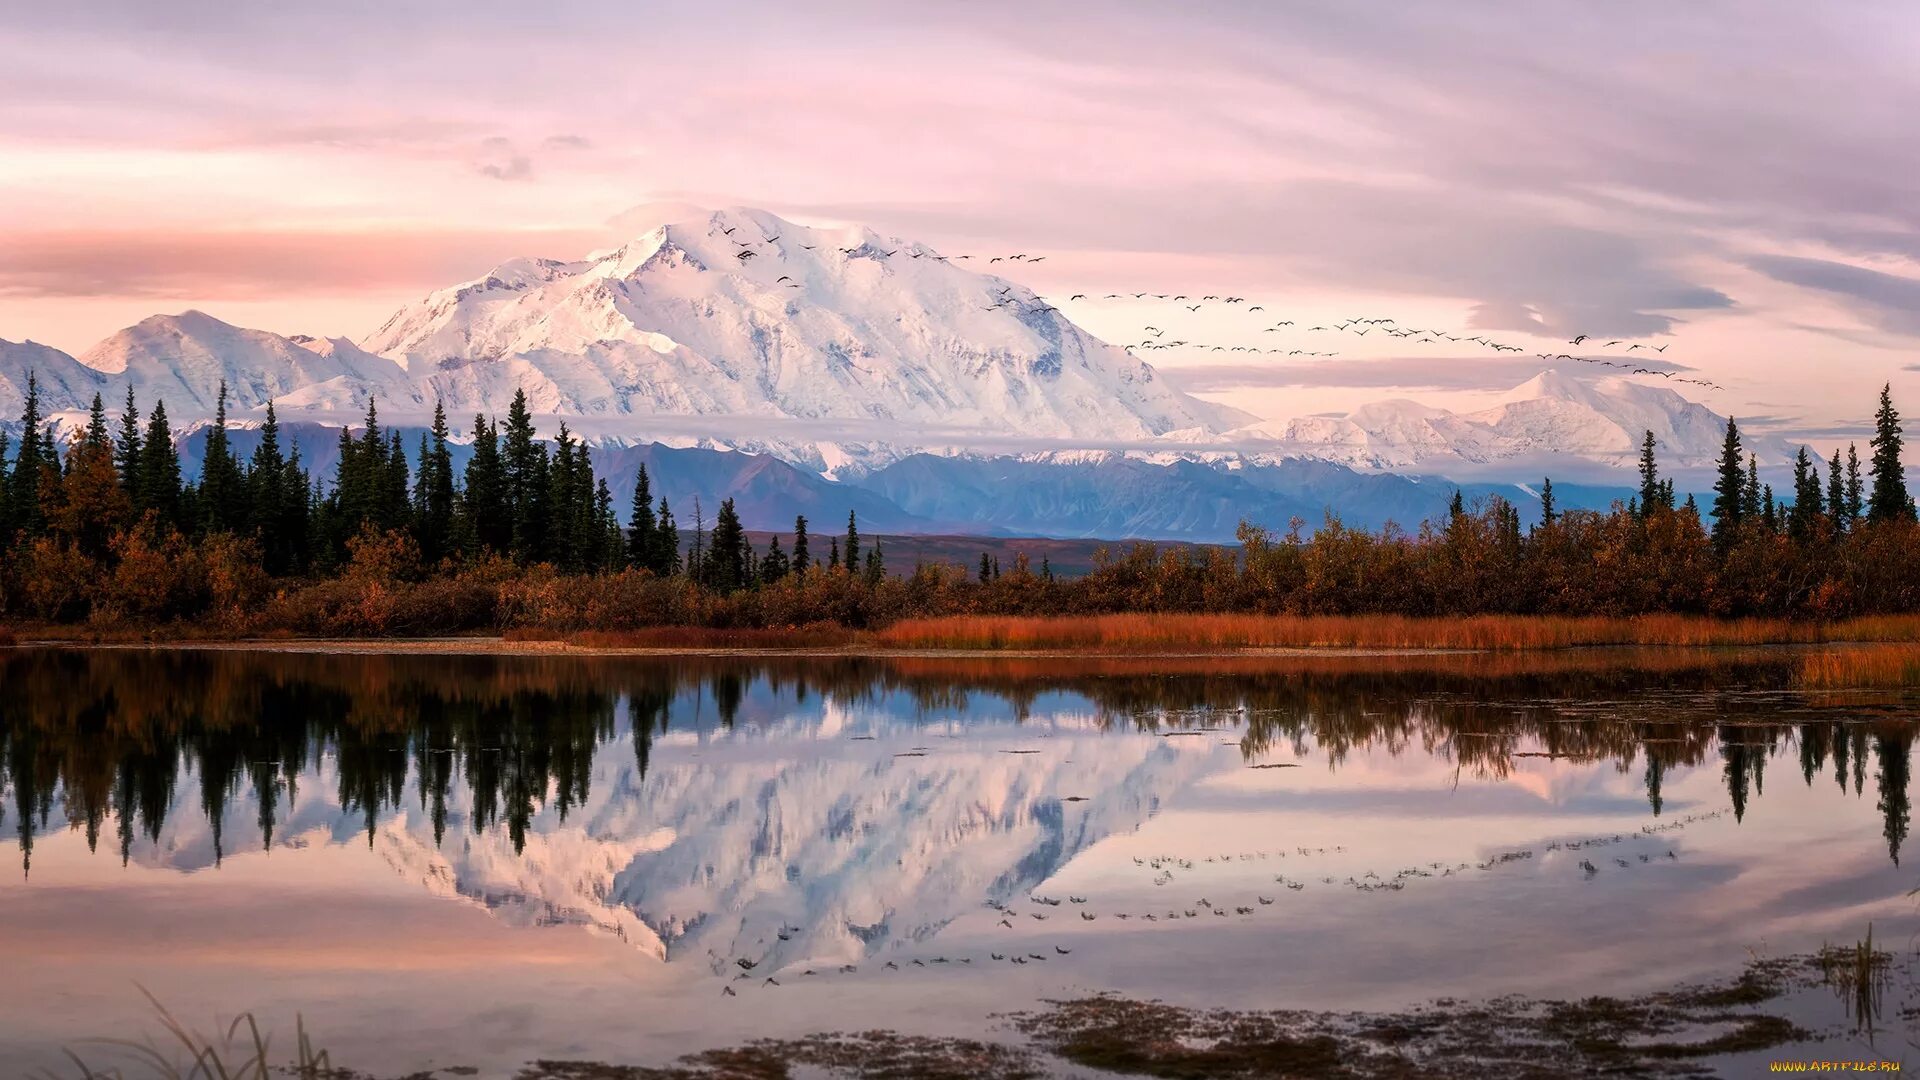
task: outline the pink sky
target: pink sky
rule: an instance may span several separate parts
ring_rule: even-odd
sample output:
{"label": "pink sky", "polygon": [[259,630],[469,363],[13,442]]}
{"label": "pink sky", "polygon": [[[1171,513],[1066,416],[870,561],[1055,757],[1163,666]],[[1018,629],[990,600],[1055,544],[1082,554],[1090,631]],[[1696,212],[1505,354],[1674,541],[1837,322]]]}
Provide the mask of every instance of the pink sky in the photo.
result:
{"label": "pink sky", "polygon": [[[1539,352],[1582,332],[1673,344],[1666,356],[1727,386],[1706,404],[1822,443],[1862,423],[1883,380],[1920,409],[1920,374],[1905,370],[1920,322],[1920,149],[1900,137],[1920,103],[1920,15],[1901,5],[1710,4],[1595,8],[1591,5],[1221,4],[1194,13],[1154,4],[969,5],[935,13],[888,5],[570,4],[561,12],[500,3],[279,5],[120,3],[19,7],[0,29],[0,338],[37,340],[75,352],[146,315],[192,308],[277,332],[361,336],[400,304],[519,254],[574,256],[636,233],[647,203],[751,204],[811,223],[858,221],[955,250],[1047,253],[1027,283],[1051,291],[1236,292],[1309,316],[1375,313],[1436,325],[1485,327]],[[1462,357],[1428,378],[1403,350],[1347,345],[1339,369],[1245,373],[1235,401],[1266,415],[1299,415],[1395,395],[1465,405],[1514,383],[1511,361]],[[1133,341],[1159,309],[1093,304],[1068,314],[1111,341]],[[1203,365],[1208,358],[1159,353],[1160,367]],[[1202,323],[1195,331],[1233,344],[1235,329]]]}

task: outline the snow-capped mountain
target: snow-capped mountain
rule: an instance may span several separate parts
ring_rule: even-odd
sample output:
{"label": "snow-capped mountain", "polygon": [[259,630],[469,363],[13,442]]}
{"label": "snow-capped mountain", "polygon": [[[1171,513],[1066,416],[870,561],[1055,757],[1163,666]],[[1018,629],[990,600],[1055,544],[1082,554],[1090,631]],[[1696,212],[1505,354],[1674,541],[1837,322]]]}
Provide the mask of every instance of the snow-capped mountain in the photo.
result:
{"label": "snow-capped mountain", "polygon": [[[1559,454],[1613,465],[1629,465],[1639,452],[1645,432],[1653,431],[1661,460],[1670,467],[1689,468],[1712,465],[1722,450],[1726,418],[1668,388],[1617,377],[1585,379],[1548,369],[1503,395],[1493,406],[1460,414],[1405,399],[1370,403],[1342,417],[1314,417],[1250,424],[1226,435],[1224,441],[1266,445],[1273,451],[1323,458],[1359,467],[1391,470],[1489,464]],[[1747,436],[1742,441],[1766,465],[1780,465],[1791,459],[1795,449],[1780,440]]]}
{"label": "snow-capped mountain", "polygon": [[352,408],[374,391],[385,399],[403,384],[401,369],[393,361],[365,353],[347,341],[292,337],[236,327],[196,310],[178,316],[153,316],[104,340],[79,359],[81,364],[104,375],[104,381],[121,392],[130,384],[142,405],[164,400],[171,415],[184,419],[208,416],[215,410],[220,383],[226,382],[229,411],[262,408],[270,399],[292,407]]}
{"label": "snow-capped mountain", "polygon": [[757,210],[732,210],[657,228],[620,248],[577,262],[519,259],[404,308],[359,344],[364,350],[401,361],[426,398],[441,397],[460,412],[503,410],[517,387],[525,389],[535,412],[592,415],[659,414],[880,425],[899,437],[923,438],[927,430],[1047,437],[1144,438],[1187,427],[1218,431],[1247,418],[1190,397],[1157,377],[1152,367],[1084,332],[1024,285],[967,268],[930,248],[863,229],[813,230]]}
{"label": "snow-capped mountain", "polygon": [[102,391],[107,384],[105,375],[59,350],[33,342],[12,342],[0,337],[0,416],[10,421],[18,418],[24,406],[30,374],[37,385],[43,413],[87,409],[94,394]]}

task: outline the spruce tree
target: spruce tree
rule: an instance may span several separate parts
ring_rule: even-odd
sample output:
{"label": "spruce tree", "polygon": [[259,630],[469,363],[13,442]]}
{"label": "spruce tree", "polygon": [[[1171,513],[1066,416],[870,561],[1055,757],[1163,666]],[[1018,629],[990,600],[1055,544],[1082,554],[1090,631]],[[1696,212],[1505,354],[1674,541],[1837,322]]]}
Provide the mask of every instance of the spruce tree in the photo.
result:
{"label": "spruce tree", "polygon": [[663,495],[659,502],[656,516],[657,520],[652,568],[661,576],[671,576],[679,573],[682,567],[679,532],[667,498]]}
{"label": "spruce tree", "polygon": [[137,502],[139,489],[138,470],[141,454],[141,432],[133,387],[129,384],[120,421],[120,432],[115,445],[115,463],[119,473],[123,489]]}
{"label": "spruce tree", "polygon": [[1714,519],[1712,538],[1716,544],[1723,547],[1729,543],[1741,519],[1745,486],[1742,465],[1742,446],[1736,422],[1730,417],[1727,426],[1714,489],[1715,497],[1711,510]]}
{"label": "spruce tree", "polygon": [[260,545],[263,567],[269,574],[282,575],[292,572],[296,562],[295,554],[304,539],[304,527],[294,506],[305,504],[305,478],[300,479],[297,488],[290,488],[288,463],[280,448],[279,427],[273,402],[269,401],[261,428],[261,439],[251,458],[245,477],[247,519],[245,524]]}
{"label": "spruce tree", "polygon": [[1840,450],[1836,447],[1828,467],[1825,510],[1835,529],[1843,531],[1848,523],[1846,512],[1846,487]]}
{"label": "spruce tree", "polygon": [[500,448],[497,426],[482,415],[475,415],[473,453],[466,466],[460,513],[466,522],[465,531],[476,554],[505,555],[512,549],[513,515],[506,484],[505,467]]}
{"label": "spruce tree", "polygon": [[511,402],[503,436],[503,457],[506,494],[511,517],[511,549],[514,559],[524,565],[542,558],[547,533],[546,500],[548,459],[544,446],[538,443],[524,392],[519,389]]}
{"label": "spruce tree", "polygon": [[1913,519],[1913,505],[1906,485],[1902,460],[1902,430],[1899,415],[1892,402],[1889,383],[1883,386],[1875,416],[1875,433],[1871,441],[1870,472],[1872,482],[1867,502],[1867,519],[1873,523]]}
{"label": "spruce tree", "polygon": [[1557,512],[1554,494],[1550,478],[1544,478],[1540,495],[1542,522],[1543,526],[1550,526],[1555,523]]}
{"label": "spruce tree", "polygon": [[844,563],[850,574],[859,572],[860,567],[860,541],[854,512],[850,510],[843,554]]}
{"label": "spruce tree", "polygon": [[792,572],[797,580],[804,581],[811,564],[808,537],[808,523],[805,515],[795,517],[792,563]]}
{"label": "spruce tree", "polygon": [[1818,459],[1810,456],[1804,445],[1799,448],[1794,461],[1794,503],[1789,515],[1789,531],[1797,541],[1805,542],[1813,536],[1823,511]]}
{"label": "spruce tree", "polygon": [[416,504],[417,536],[423,560],[430,565],[436,563],[452,554],[456,497],[448,429],[442,401],[437,398],[428,444],[422,447],[418,472]]}
{"label": "spruce tree", "polygon": [[759,566],[759,580],[766,585],[772,585],[783,579],[790,571],[788,560],[781,548],[777,534],[770,538],[768,549]]}
{"label": "spruce tree", "polygon": [[238,532],[245,524],[245,482],[238,462],[232,451],[226,424],[227,387],[223,379],[217,392],[215,418],[208,429],[199,486],[199,529],[205,533]]}
{"label": "spruce tree", "polygon": [[157,400],[149,417],[142,445],[138,475],[140,487],[135,509],[140,512],[151,511],[162,525],[179,528],[182,496],[180,461],[173,440],[163,401]]}
{"label": "spruce tree", "polygon": [[654,569],[654,554],[657,542],[655,534],[656,522],[653,509],[650,479],[646,466],[643,462],[638,468],[634,493],[632,498],[627,536],[627,565],[636,569]]}
{"label": "spruce tree", "polygon": [[41,427],[42,421],[36,375],[29,371],[27,390],[21,420],[21,434],[19,448],[14,460],[9,487],[11,528],[28,537],[39,536],[45,527],[42,509],[42,487],[43,473],[53,462],[43,461],[44,447]]}
{"label": "spruce tree", "polygon": [[1748,520],[1758,517],[1763,509],[1762,490],[1757,469],[1757,457],[1749,453],[1745,480],[1742,493],[1742,518]]}
{"label": "spruce tree", "polygon": [[747,584],[745,548],[746,539],[732,498],[727,498],[720,503],[711,537],[711,553],[707,560],[708,570],[705,580],[708,585],[724,593],[733,591]]}
{"label": "spruce tree", "polygon": [[1848,448],[1846,486],[1846,499],[1847,513],[1850,524],[1857,524],[1863,519],[1865,506],[1862,473],[1856,445],[1850,443]]}
{"label": "spruce tree", "polygon": [[1645,433],[1641,449],[1639,468],[1641,483],[1639,494],[1639,502],[1643,513],[1649,512],[1662,503],[1662,492],[1656,455],[1656,438],[1649,428]]}
{"label": "spruce tree", "polygon": [[838,537],[830,537],[830,551],[828,565],[828,570],[834,570],[839,568],[841,564],[839,541]]}
{"label": "spruce tree", "polygon": [[885,570],[883,544],[877,540],[867,554],[864,570],[865,581],[869,585],[877,585],[885,579]]}
{"label": "spruce tree", "polygon": [[978,568],[977,577],[979,584],[986,585],[991,581],[992,573],[992,564],[990,555],[984,550],[981,554]]}

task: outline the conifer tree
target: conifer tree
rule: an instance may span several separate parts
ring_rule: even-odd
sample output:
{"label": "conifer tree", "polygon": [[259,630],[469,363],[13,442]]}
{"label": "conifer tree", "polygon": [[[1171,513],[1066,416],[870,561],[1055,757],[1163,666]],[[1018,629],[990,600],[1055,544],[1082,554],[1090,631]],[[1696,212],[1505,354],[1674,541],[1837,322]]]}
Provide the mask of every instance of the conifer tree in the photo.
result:
{"label": "conifer tree", "polygon": [[1813,536],[1823,511],[1818,459],[1809,455],[1807,448],[1803,444],[1796,454],[1794,465],[1794,503],[1789,515],[1789,531],[1795,539],[1804,542]]}
{"label": "conifer tree", "polygon": [[53,462],[43,460],[44,446],[41,427],[42,421],[36,375],[30,371],[21,421],[21,432],[19,448],[14,460],[9,486],[10,508],[10,528],[30,538],[40,535],[44,528],[42,501],[42,481]]}
{"label": "conifer tree", "polygon": [[792,562],[792,572],[797,580],[803,582],[811,564],[808,537],[808,523],[805,515],[796,516]]}
{"label": "conifer tree", "polygon": [[883,544],[877,540],[867,554],[864,570],[865,581],[869,585],[877,585],[884,580],[885,570]]}
{"label": "conifer tree", "polygon": [[137,500],[139,489],[138,470],[141,454],[141,432],[133,387],[129,384],[120,421],[120,431],[115,447],[115,462],[123,488],[131,498]]}
{"label": "conifer tree", "polygon": [[845,565],[850,574],[859,572],[860,567],[860,541],[854,512],[850,510],[843,555]]}
{"label": "conifer tree", "polygon": [[1762,491],[1757,469],[1757,457],[1749,453],[1746,475],[1742,491],[1742,518],[1750,520],[1759,516],[1763,510]]}
{"label": "conifer tree", "polygon": [[663,495],[658,504],[653,568],[660,576],[671,576],[681,571],[680,536],[667,498]]}
{"label": "conifer tree", "polygon": [[830,552],[828,564],[828,570],[835,570],[839,568],[841,564],[839,541],[838,537],[830,537]]}
{"label": "conifer tree", "polygon": [[422,557],[430,566],[452,554],[456,497],[448,429],[442,400],[437,398],[428,442],[421,448],[416,491],[416,531]]}
{"label": "conifer tree", "polygon": [[759,565],[759,580],[766,585],[772,585],[783,579],[790,571],[788,560],[781,548],[777,534],[770,538],[768,550]]}
{"label": "conifer tree", "polygon": [[1715,498],[1711,511],[1714,519],[1712,537],[1716,545],[1723,547],[1729,543],[1741,519],[1745,486],[1742,468],[1742,447],[1736,422],[1730,417],[1728,421],[1714,489]]}
{"label": "conifer tree", "polygon": [[992,564],[989,554],[983,550],[980,557],[977,578],[979,584],[985,585],[990,582],[992,575]]}
{"label": "conifer tree", "polygon": [[483,415],[475,415],[473,453],[466,466],[460,513],[466,522],[465,531],[476,555],[483,554],[505,555],[511,551],[513,532],[513,512],[507,489],[504,461],[501,454],[497,426]]}
{"label": "conifer tree", "polygon": [[655,534],[656,522],[652,502],[650,478],[646,466],[643,462],[638,469],[631,506],[626,548],[628,565],[634,568],[658,571],[653,564],[657,542]]}
{"label": "conifer tree", "polygon": [[295,570],[299,562],[298,555],[307,538],[304,515],[307,493],[306,479],[282,452],[280,446],[280,430],[274,405],[269,400],[261,429],[261,439],[252,456],[245,478],[247,497],[247,524],[260,546],[263,567],[269,574],[284,575]]}
{"label": "conifer tree", "polygon": [[503,453],[505,488],[512,522],[511,549],[514,559],[524,565],[542,558],[547,533],[546,504],[548,460],[544,445],[538,444],[523,388],[518,389],[511,403],[503,435]]}
{"label": "conifer tree", "polygon": [[1861,469],[1856,445],[1850,443],[1848,449],[1846,479],[1846,509],[1849,526],[1859,523],[1863,519],[1865,505]]}
{"label": "conifer tree", "polygon": [[235,532],[244,526],[244,481],[238,461],[232,452],[226,421],[227,388],[223,379],[218,388],[215,417],[208,430],[199,486],[199,528],[206,533]]}
{"label": "conifer tree", "polygon": [[1653,432],[1649,428],[1644,435],[1639,462],[1640,481],[1639,500],[1643,513],[1650,512],[1662,503],[1663,488],[1660,482],[1656,450],[1657,443]]}
{"label": "conifer tree", "polygon": [[1883,387],[1875,417],[1875,433],[1871,441],[1870,471],[1872,482],[1867,504],[1867,520],[1874,522],[1912,520],[1913,504],[1906,485],[1902,460],[1902,430],[1899,415],[1892,402],[1889,383]]}
{"label": "conifer tree", "polygon": [[1550,478],[1544,478],[1540,495],[1542,524],[1549,527],[1555,523],[1557,512],[1554,494]]}
{"label": "conifer tree", "polygon": [[732,497],[722,501],[718,510],[711,539],[711,553],[708,558],[708,571],[704,579],[709,586],[723,593],[734,591],[747,583],[744,533]]}
{"label": "conifer tree", "polygon": [[142,444],[138,476],[140,487],[135,509],[141,512],[152,511],[160,524],[179,528],[182,494],[180,461],[173,440],[163,401],[157,400],[150,414]]}
{"label": "conifer tree", "polygon": [[1848,523],[1846,512],[1846,487],[1840,450],[1836,447],[1828,467],[1825,510],[1836,531],[1843,531]]}

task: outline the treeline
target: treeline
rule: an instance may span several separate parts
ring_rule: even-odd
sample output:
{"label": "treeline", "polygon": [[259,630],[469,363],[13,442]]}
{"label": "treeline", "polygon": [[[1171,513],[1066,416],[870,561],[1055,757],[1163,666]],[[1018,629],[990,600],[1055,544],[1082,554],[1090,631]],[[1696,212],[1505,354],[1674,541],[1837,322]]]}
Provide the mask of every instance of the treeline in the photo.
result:
{"label": "treeline", "polygon": [[87,425],[58,447],[30,379],[17,449],[0,444],[0,615],[16,620],[150,627],[173,623],[214,633],[415,634],[522,628],[623,630],[666,625],[779,628],[825,623],[865,629],[905,618],[979,613],[1028,615],[1157,612],[1631,615],[1658,612],[1824,618],[1920,610],[1920,531],[1901,467],[1902,431],[1888,388],[1882,391],[1865,466],[1853,447],[1826,462],[1799,452],[1789,499],[1776,497],[1730,420],[1710,509],[1705,513],[1661,474],[1655,436],[1645,436],[1639,493],[1608,511],[1560,511],[1549,479],[1541,486],[1541,522],[1524,529],[1518,507],[1498,498],[1470,507],[1456,495],[1449,513],[1416,529],[1351,530],[1333,514],[1308,536],[1303,521],[1283,535],[1243,524],[1240,549],[1136,546],[1103,553],[1090,575],[1065,581],[1017,556],[1008,572],[984,555],[978,568],[928,564],[890,574],[879,543],[866,544],[852,515],[822,560],[804,517],[788,542],[750,543],[731,499],[720,501],[710,528],[697,501],[690,536],[641,471],[624,525],[585,445],[565,428],[543,439],[518,393],[504,422],[476,416],[474,453],[456,476],[441,409],[410,462],[397,433],[383,431],[372,405],[360,429],[343,429],[333,477],[312,477],[267,408],[256,450],[242,461],[229,441],[223,389],[197,482],[186,482],[162,403],[143,420],[131,396],[114,424],[97,397]]}
{"label": "treeline", "polygon": [[1199,714],[1245,717],[1233,730],[1250,760],[1277,746],[1312,746],[1334,770],[1371,748],[1421,745],[1479,777],[1505,777],[1531,752],[1641,774],[1650,810],[1660,816],[1669,775],[1718,763],[1736,820],[1764,790],[1766,765],[1796,762],[1805,785],[1832,783],[1858,797],[1876,788],[1889,855],[1897,862],[1910,827],[1909,760],[1916,729],[1901,720],[1781,722],[1770,698],[1716,692],[1726,686],[1785,691],[1788,668],[1777,664],[1715,661],[1666,674],[1687,704],[1653,702],[1629,715],[1569,724],[1562,709],[1522,704],[1490,716],[1481,700],[1545,701],[1572,693],[1620,696],[1644,688],[1644,674],[1626,666],[1581,675],[1499,676],[1484,668],[1405,672],[1383,679],[1377,670],[1089,671],[1053,663],[1020,675],[999,667],[973,675],[844,658],[631,661],[594,658],[511,661],[500,657],[312,656],[158,651],[0,653],[0,678],[16,707],[0,711],[1,825],[16,833],[24,862],[31,859],[36,836],[62,824],[84,831],[89,848],[112,836],[124,861],[138,844],[160,844],[169,812],[196,806],[205,816],[217,858],[230,849],[222,830],[245,821],[228,807],[251,788],[255,812],[244,842],[270,846],[316,762],[330,759],[338,804],[372,835],[379,821],[408,806],[425,811],[437,846],[455,822],[477,834],[502,826],[517,852],[542,813],[568,814],[587,802],[602,747],[624,734],[631,738],[636,792],[644,793],[656,745],[672,734],[732,728],[746,700],[902,700],[912,709],[936,710],[960,695],[994,695],[1022,716],[1043,696],[1078,695],[1103,731],[1160,733]]}

